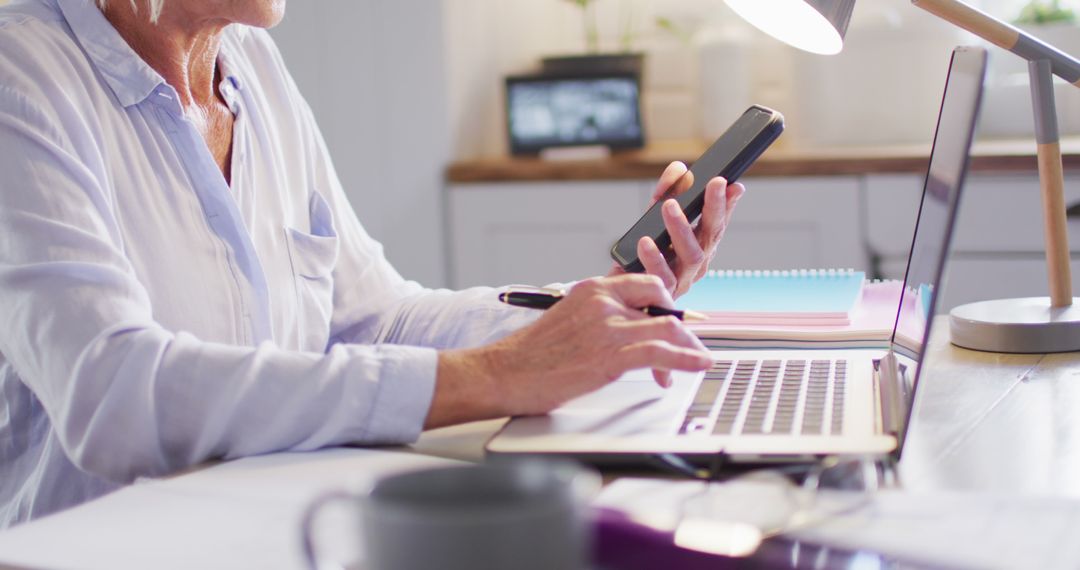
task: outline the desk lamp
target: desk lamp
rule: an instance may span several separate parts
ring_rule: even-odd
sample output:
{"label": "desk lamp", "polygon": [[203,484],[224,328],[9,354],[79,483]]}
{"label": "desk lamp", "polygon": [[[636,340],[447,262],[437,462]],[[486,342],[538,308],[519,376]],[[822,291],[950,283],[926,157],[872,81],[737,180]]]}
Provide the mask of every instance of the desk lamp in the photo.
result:
{"label": "desk lamp", "polygon": [[[1080,351],[1080,299],[1072,296],[1063,171],[1053,87],[1053,74],[1080,88],[1080,61],[1050,45],[959,0],[911,0],[913,4],[1028,61],[1034,115],[1050,296],[986,301],[955,307],[950,314],[951,341],[957,345],[982,351],[1029,353]],[[855,0],[725,0],[729,7],[754,26],[777,39],[808,52],[830,55],[841,50]]]}

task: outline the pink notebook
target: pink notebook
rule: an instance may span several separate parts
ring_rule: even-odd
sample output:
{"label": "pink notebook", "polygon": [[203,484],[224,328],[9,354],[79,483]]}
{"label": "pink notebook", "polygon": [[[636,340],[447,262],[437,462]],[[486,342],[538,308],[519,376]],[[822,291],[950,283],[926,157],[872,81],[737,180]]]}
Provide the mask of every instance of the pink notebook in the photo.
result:
{"label": "pink notebook", "polygon": [[[689,324],[690,328],[710,348],[883,348],[889,346],[896,320],[902,286],[902,282],[890,280],[863,284],[858,302],[852,311],[850,325],[809,325],[800,321],[774,325],[769,324],[755,325],[720,324],[708,322]],[[920,330],[901,330],[899,336],[903,343],[921,342]],[[905,303],[905,311],[917,312],[918,302]],[[904,319],[904,323],[910,323],[913,319]]]}

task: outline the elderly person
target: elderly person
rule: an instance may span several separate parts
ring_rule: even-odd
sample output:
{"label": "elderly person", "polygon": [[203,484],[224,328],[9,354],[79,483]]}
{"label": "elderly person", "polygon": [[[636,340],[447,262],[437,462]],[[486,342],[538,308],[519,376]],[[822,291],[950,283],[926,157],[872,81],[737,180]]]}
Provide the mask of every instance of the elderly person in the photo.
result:
{"label": "elderly person", "polygon": [[[422,429],[506,415],[543,413],[571,398],[596,389],[631,368],[652,367],[660,384],[669,384],[667,370],[703,370],[711,359],[697,339],[672,318],[649,318],[635,308],[650,304],[671,306],[670,292],[683,292],[704,270],[742,188],[711,180],[702,222],[693,229],[672,202],[664,208],[678,258],[669,265],[649,239],[639,245],[649,275],[618,275],[581,281],[555,309],[542,313],[500,305],[494,289],[428,290],[398,275],[350,209],[310,111],[265,30],[283,16],[285,0],[26,0],[0,8],[0,320],[8,324],[0,334],[0,527],[27,520],[100,496],[138,477],[162,475],[211,459],[346,444],[385,444],[415,441]],[[675,163],[661,175],[658,196],[683,175],[686,167]]]}

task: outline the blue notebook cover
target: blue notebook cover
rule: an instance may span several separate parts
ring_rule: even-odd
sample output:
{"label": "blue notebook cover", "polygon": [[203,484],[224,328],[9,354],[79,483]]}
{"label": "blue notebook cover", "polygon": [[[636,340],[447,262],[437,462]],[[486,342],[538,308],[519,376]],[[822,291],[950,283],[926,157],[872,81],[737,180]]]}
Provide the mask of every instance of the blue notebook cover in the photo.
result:
{"label": "blue notebook cover", "polygon": [[862,271],[830,269],[826,270],[744,271],[711,271],[676,301],[676,308],[704,312],[714,319],[752,322],[756,320],[765,320],[769,322],[820,320],[824,325],[847,322],[861,295],[865,275]]}

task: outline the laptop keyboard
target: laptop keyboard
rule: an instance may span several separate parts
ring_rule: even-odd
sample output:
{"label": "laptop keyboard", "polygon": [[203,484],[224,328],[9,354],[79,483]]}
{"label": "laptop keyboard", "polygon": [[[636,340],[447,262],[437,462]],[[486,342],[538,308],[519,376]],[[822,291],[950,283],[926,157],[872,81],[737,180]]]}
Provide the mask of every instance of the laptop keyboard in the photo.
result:
{"label": "laptop keyboard", "polygon": [[680,434],[749,435],[837,435],[842,433],[846,384],[847,360],[782,360],[719,360],[707,371],[681,426]]}

